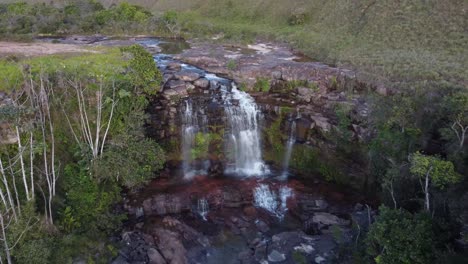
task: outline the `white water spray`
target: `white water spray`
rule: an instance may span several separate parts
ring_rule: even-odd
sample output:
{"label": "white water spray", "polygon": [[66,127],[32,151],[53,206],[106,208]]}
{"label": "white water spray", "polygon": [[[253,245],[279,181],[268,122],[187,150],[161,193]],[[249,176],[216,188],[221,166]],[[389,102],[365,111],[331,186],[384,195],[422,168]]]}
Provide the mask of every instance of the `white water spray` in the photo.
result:
{"label": "white water spray", "polygon": [[269,186],[265,184],[261,184],[254,189],[254,197],[255,205],[265,209],[279,218],[283,219],[286,212],[288,210],[287,205],[287,200],[293,196],[292,189],[286,186],[281,186],[278,193],[273,190],[271,190]]}

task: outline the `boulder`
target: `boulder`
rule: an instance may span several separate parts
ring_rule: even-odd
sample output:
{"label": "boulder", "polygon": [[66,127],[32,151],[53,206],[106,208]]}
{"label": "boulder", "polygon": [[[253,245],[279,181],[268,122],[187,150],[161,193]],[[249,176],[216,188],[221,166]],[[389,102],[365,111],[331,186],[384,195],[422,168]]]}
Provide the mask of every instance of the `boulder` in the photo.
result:
{"label": "boulder", "polygon": [[153,229],[153,235],[160,253],[167,262],[171,264],[184,264],[188,263],[186,256],[187,252],[183,244],[179,239],[177,233],[165,229],[159,228]]}
{"label": "boulder", "polygon": [[181,68],[181,64],[176,62],[170,62],[169,64],[168,62],[167,68],[168,70],[179,71]]}
{"label": "boulder", "polygon": [[268,256],[268,261],[273,262],[281,262],[285,260],[286,260],[285,254],[283,254],[279,252],[276,250],[272,250],[270,254]]}
{"label": "boulder", "polygon": [[149,248],[147,252],[149,261],[149,264],[168,264],[162,256],[157,249],[153,248]]}
{"label": "boulder", "polygon": [[180,80],[187,82],[192,82],[200,78],[200,74],[197,73],[192,71],[181,71],[174,74],[174,77]]}
{"label": "boulder", "polygon": [[349,221],[342,219],[335,215],[325,212],[316,212],[318,213],[314,213],[312,220],[313,223],[315,223],[328,226],[329,225],[345,225],[349,224]]}
{"label": "boulder", "polygon": [[186,84],[185,81],[179,80],[170,80],[165,84],[165,88],[168,89],[175,89],[180,87],[185,89],[186,88]]}
{"label": "boulder", "polygon": [[319,128],[322,132],[328,132],[331,130],[332,126],[329,121],[329,119],[320,115],[311,115],[311,119],[312,119],[315,125],[315,127]]}
{"label": "boulder", "polygon": [[209,88],[210,84],[210,83],[207,79],[203,78],[201,78],[197,80],[194,83],[194,85],[197,87],[199,87],[203,89]]}

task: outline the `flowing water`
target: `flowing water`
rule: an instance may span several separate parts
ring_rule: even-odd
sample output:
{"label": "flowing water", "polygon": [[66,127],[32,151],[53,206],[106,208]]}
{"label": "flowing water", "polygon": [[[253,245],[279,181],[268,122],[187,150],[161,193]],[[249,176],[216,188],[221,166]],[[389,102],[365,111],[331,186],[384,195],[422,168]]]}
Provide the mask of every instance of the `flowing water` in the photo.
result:
{"label": "flowing water", "polygon": [[282,219],[287,211],[287,200],[293,196],[292,189],[286,186],[283,186],[279,188],[278,192],[276,192],[270,188],[267,184],[259,184],[254,190],[254,197],[255,205],[265,209],[276,216],[280,219]]}
{"label": "flowing water", "polygon": [[226,104],[225,112],[228,122],[229,135],[226,147],[233,161],[226,169],[226,174],[233,174],[245,176],[261,176],[267,174],[269,171],[262,158],[261,143],[259,127],[259,121],[260,113],[254,100],[250,95],[237,89],[233,82],[231,92],[225,92],[223,98]]}
{"label": "flowing water", "polygon": [[192,150],[194,146],[195,137],[197,136],[197,133],[206,133],[207,119],[205,115],[201,115],[199,119],[198,112],[193,110],[193,104],[191,100],[185,100],[185,110],[182,115],[182,154],[183,162],[182,166],[184,178],[186,179],[190,179],[197,175],[206,175],[209,164],[209,160],[205,160],[201,162],[201,166],[194,166],[193,161],[193,155]]}
{"label": "flowing water", "polygon": [[[225,122],[225,134],[224,136],[225,156],[227,160],[225,167],[225,173],[230,175],[250,177],[267,175],[269,170],[262,158],[260,124],[261,114],[254,100],[248,93],[238,90],[235,83],[227,79],[205,71],[197,67],[183,63],[181,63],[182,70],[195,72],[210,81],[210,89],[209,93],[212,101],[220,105],[224,108]],[[207,118],[200,106],[194,104],[191,99],[185,99],[185,107],[182,114],[181,140],[182,146],[182,168],[185,179],[190,179],[197,175],[206,175],[210,165],[208,160],[203,161],[201,166],[199,165],[200,161],[194,161],[192,152],[197,133],[208,133],[208,123]],[[164,70],[170,62],[175,62],[171,55],[161,53],[154,56],[159,68]],[[145,46],[152,47],[160,45],[157,40],[146,40],[139,43]]]}
{"label": "flowing water", "polygon": [[296,141],[296,123],[293,119],[293,121],[291,121],[291,125],[288,140],[286,144],[286,150],[283,162],[283,169],[282,176],[281,176],[283,179],[287,179],[288,175],[288,170],[290,162],[293,147]]}
{"label": "flowing water", "polygon": [[197,210],[198,214],[202,217],[202,219],[206,221],[207,219],[206,217],[209,211],[209,205],[207,199],[203,198],[199,199],[198,198],[197,205]]}

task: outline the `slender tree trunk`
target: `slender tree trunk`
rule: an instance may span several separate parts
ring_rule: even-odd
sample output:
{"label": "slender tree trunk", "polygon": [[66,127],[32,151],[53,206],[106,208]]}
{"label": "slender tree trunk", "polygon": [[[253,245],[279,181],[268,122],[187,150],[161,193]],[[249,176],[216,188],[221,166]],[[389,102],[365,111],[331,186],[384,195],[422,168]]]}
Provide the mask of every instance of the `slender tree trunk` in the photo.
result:
{"label": "slender tree trunk", "polygon": [[2,230],[2,238],[4,246],[5,256],[6,254],[7,263],[10,264],[12,263],[12,261],[10,253],[10,248],[9,248],[7,239],[5,230],[6,230],[5,224],[4,222],[4,218],[2,213],[0,213],[0,226]]}
{"label": "slender tree trunk", "polygon": [[10,207],[12,210],[13,215],[15,219],[16,222],[17,220],[17,216],[15,206],[11,193],[6,175],[1,157],[0,158],[0,172],[2,175],[2,179],[8,198],[9,204],[10,202]]}
{"label": "slender tree trunk", "polygon": [[31,197],[33,200],[35,195],[34,182],[34,168],[33,164],[34,158],[33,139],[33,134],[34,133],[30,132],[30,170],[31,188]]}
{"label": "slender tree trunk", "polygon": [[390,182],[390,192],[394,205],[394,209],[397,209],[397,203],[395,198],[393,186],[393,182]]}
{"label": "slender tree trunk", "polygon": [[25,191],[26,197],[29,202],[30,199],[29,190],[27,181],[26,177],[26,173],[23,156],[23,147],[22,147],[20,135],[18,126],[16,126],[16,130],[18,142],[18,150],[20,158],[20,162],[22,175]]}
{"label": "slender tree trunk", "polygon": [[432,170],[432,165],[426,174],[425,179],[424,191],[425,193],[425,209],[429,214],[430,212],[430,203],[429,186],[429,177],[430,173]]}

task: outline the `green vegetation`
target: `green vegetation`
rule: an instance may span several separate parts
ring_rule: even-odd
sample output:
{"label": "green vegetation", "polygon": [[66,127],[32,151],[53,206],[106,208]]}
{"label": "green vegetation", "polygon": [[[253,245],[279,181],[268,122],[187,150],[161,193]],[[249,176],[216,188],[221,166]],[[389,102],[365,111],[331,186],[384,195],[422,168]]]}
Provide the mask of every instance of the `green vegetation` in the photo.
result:
{"label": "green vegetation", "polygon": [[[136,188],[154,177],[154,173],[162,168],[165,161],[165,154],[155,141],[145,138],[143,128],[147,117],[145,111],[148,104],[146,97],[158,90],[161,76],[154,63],[151,55],[138,45],[122,49],[98,49],[91,53],[69,56],[51,56],[12,61],[0,60],[1,70],[8,74],[0,82],[1,90],[10,91],[22,86],[25,92],[14,96],[19,106],[1,106],[2,117],[7,117],[13,130],[17,130],[17,144],[0,144],[0,169],[2,195],[7,191],[15,194],[16,200],[2,200],[0,207],[2,219],[12,223],[5,227],[7,244],[16,246],[8,251],[9,255],[4,260],[20,263],[72,263],[78,256],[90,263],[106,263],[115,256],[115,249],[107,238],[119,229],[125,216],[113,211],[114,206],[120,201],[122,188]],[[2,168],[11,168],[8,172]]]}
{"label": "green vegetation", "polygon": [[255,83],[254,84],[253,90],[255,91],[262,92],[268,92],[270,89],[270,84],[269,79],[260,77],[261,78],[257,78]]}
{"label": "green vegetation", "polygon": [[418,214],[414,215],[401,209],[390,209],[384,206],[380,208],[380,214],[370,229],[366,239],[367,251],[370,256],[374,257],[375,263],[380,264],[415,263],[430,263],[434,258],[434,247],[433,243],[434,237],[431,221],[429,216],[425,214]]}

